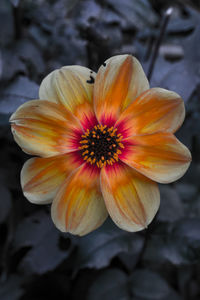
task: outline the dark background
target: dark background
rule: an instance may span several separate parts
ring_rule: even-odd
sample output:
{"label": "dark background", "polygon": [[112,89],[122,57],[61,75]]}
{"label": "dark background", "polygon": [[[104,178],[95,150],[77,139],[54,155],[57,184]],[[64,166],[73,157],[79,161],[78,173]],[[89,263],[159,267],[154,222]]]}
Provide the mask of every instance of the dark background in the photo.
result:
{"label": "dark background", "polygon": [[[200,298],[200,151],[200,1],[122,0],[45,0],[0,0],[0,300],[52,300],[56,299],[109,300],[196,300]],[[176,136],[191,149],[193,160],[190,169],[184,177],[175,183],[161,186],[161,206],[156,217],[147,230],[137,233],[128,233],[119,229],[109,220],[98,230],[82,238],[60,233],[52,223],[48,206],[32,205],[24,198],[20,187],[19,176],[22,166],[29,156],[23,153],[13,140],[8,121],[10,115],[22,103],[38,97],[38,88],[41,81],[49,72],[64,65],[77,64],[89,67],[96,71],[106,58],[116,54],[130,53],[139,58],[147,74],[152,57],[152,51],[162,23],[164,12],[172,4],[174,8],[158,53],[150,84],[175,91],[183,97],[187,112],[186,120]]]}

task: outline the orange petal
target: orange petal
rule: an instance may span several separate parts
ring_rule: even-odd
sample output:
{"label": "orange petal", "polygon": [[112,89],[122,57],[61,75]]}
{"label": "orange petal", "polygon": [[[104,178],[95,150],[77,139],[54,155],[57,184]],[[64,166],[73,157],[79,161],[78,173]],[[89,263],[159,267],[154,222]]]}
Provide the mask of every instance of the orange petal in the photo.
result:
{"label": "orange petal", "polygon": [[15,140],[21,147],[27,153],[46,157],[69,152],[78,148],[78,141],[83,131],[81,126],[77,119],[72,114],[72,113],[65,109],[60,105],[48,101],[34,100],[26,103],[19,107],[15,113],[10,118],[12,130]]}
{"label": "orange petal", "polygon": [[97,123],[95,115],[93,109],[93,104],[92,100],[93,90],[96,73],[87,68],[80,66],[68,66],[54,71],[47,76],[42,82],[40,87],[39,94],[40,99],[61,103],[79,119],[82,125],[85,129],[93,127]]}
{"label": "orange petal", "polygon": [[32,158],[27,161],[24,165],[21,172],[21,183],[23,191],[25,196],[30,202],[38,204],[50,203],[53,199],[58,189],[63,182],[72,171],[82,164],[79,160],[75,152],[74,153],[70,153],[53,157],[45,158]]}
{"label": "orange petal", "polygon": [[68,178],[59,191],[52,205],[52,218],[57,228],[64,232],[68,232],[79,235],[84,235],[92,231],[101,225],[105,220],[107,216],[107,211],[103,199],[100,188],[99,177],[99,169],[88,165],[83,165],[74,172]]}
{"label": "orange petal", "polygon": [[113,220],[120,228],[133,232],[141,230],[145,228],[151,222],[157,211],[160,203],[160,199],[159,190],[157,184],[140,174],[133,169],[126,165],[122,163],[116,163],[111,167],[107,167],[102,169],[101,174],[101,186],[102,192],[108,212]]}
{"label": "orange petal", "polygon": [[185,112],[184,103],[180,96],[174,92],[159,88],[153,88],[146,91],[139,96],[121,115],[115,126],[119,128],[121,133],[126,137],[139,134],[154,133],[159,131],[163,131],[174,132],[180,127],[183,121],[185,116]]}
{"label": "orange petal", "polygon": [[136,136],[128,138],[124,140],[125,150],[121,156],[120,159],[127,164],[151,179],[156,181],[160,183],[167,183],[172,182],[182,177],[190,165],[191,157],[190,151],[180,142],[177,139],[173,134],[169,133],[155,133],[155,134]]}
{"label": "orange petal", "polygon": [[148,89],[149,85],[148,81],[140,64],[136,58],[129,55],[119,55],[110,58],[101,66],[97,74],[94,89],[94,105],[97,118],[100,123],[106,123],[112,125],[118,118],[120,113],[133,101],[144,91]]}

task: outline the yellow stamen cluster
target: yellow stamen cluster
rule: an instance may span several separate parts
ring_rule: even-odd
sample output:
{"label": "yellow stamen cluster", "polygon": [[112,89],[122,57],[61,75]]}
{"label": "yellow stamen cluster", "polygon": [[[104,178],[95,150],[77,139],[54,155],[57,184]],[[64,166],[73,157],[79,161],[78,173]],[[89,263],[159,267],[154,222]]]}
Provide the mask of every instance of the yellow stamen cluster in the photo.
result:
{"label": "yellow stamen cluster", "polygon": [[107,165],[113,165],[119,158],[118,156],[121,154],[124,147],[122,143],[122,136],[119,132],[117,135],[117,128],[111,127],[107,127],[107,125],[95,125],[92,130],[87,129],[86,134],[82,135],[82,139],[80,142],[81,145],[79,149],[84,160],[92,165],[95,164],[100,168]]}

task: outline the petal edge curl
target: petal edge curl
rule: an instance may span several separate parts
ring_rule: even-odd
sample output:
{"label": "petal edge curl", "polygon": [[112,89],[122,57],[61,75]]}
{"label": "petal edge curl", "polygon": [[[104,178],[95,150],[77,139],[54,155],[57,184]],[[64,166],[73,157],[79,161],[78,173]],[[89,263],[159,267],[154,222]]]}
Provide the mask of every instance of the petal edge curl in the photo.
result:
{"label": "petal edge curl", "polygon": [[32,158],[26,161],[21,171],[21,184],[24,195],[31,203],[40,204],[44,204],[51,203],[61,185],[70,173],[82,164],[82,160],[79,160],[79,155],[75,152],[66,154],[47,158]]}
{"label": "petal edge curl", "polygon": [[115,126],[118,127],[125,138],[134,135],[145,134],[149,134],[161,131],[174,133],[181,125],[185,117],[185,112],[184,103],[180,96],[174,92],[170,91],[160,88],[151,88],[140,95],[121,115]]}
{"label": "petal edge curl", "polygon": [[103,168],[101,172],[101,187],[108,212],[114,222],[121,228],[128,231],[133,232],[139,231],[147,227],[150,222],[151,222],[157,211],[160,203],[160,196],[157,184],[121,162],[120,163],[116,163],[111,167]]}
{"label": "petal edge curl", "polygon": [[100,123],[114,125],[119,116],[121,112],[143,92],[149,88],[149,84],[147,79],[141,66],[138,60],[130,55],[117,55],[106,60],[104,64],[99,68],[96,78],[94,88],[94,107],[97,118]]}
{"label": "petal edge curl", "polygon": [[52,204],[51,212],[53,221],[56,227],[60,230],[64,232],[69,232],[73,234],[82,236],[89,233],[97,228],[104,222],[107,217],[107,212],[102,195],[100,188],[99,177],[99,171],[96,167],[92,167],[85,164],[80,167],[73,172],[71,174],[67,179],[58,192]]}
{"label": "petal edge curl", "polygon": [[10,119],[12,132],[15,140],[24,151],[29,154],[42,156],[45,157],[52,156],[77,150],[79,140],[83,130],[77,119],[68,111],[60,105],[48,101],[38,100],[32,100],[20,106]]}
{"label": "petal edge curl", "polygon": [[186,146],[184,145],[171,133],[158,132],[153,134],[145,135],[141,135],[130,137],[124,140],[125,150],[120,157],[121,160],[128,165],[149,178],[159,183],[170,183],[177,180],[184,175],[188,168],[190,164],[191,160],[191,156],[190,152]]}
{"label": "petal edge curl", "polygon": [[86,67],[78,66],[72,65],[74,66],[66,66],[52,72],[44,78],[41,84],[39,91],[39,95],[40,99],[56,102],[61,104],[78,118],[85,129],[93,127],[97,123],[93,108],[93,90],[96,74],[96,73]]}

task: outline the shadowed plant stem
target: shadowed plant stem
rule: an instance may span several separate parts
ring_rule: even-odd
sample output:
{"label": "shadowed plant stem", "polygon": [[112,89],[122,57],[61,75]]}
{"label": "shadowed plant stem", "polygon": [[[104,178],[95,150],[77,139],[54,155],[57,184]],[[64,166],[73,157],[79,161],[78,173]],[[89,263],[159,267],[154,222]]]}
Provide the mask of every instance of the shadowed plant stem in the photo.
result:
{"label": "shadowed plant stem", "polygon": [[171,7],[169,7],[165,12],[161,22],[160,31],[155,43],[155,45],[153,49],[153,52],[149,67],[148,74],[149,75],[147,75],[149,82],[152,76],[156,60],[158,55],[158,50],[159,52],[160,45],[164,36],[167,26],[168,23],[171,15],[173,11],[173,8]]}

